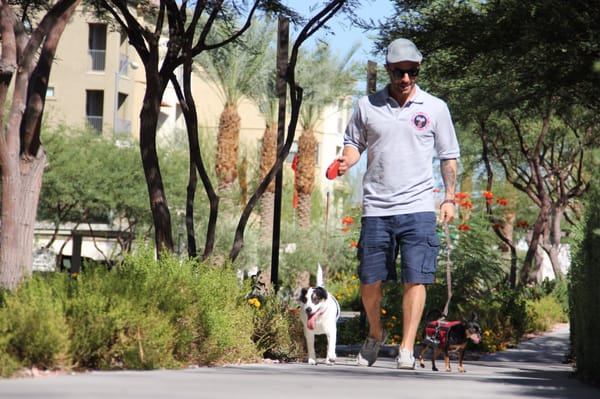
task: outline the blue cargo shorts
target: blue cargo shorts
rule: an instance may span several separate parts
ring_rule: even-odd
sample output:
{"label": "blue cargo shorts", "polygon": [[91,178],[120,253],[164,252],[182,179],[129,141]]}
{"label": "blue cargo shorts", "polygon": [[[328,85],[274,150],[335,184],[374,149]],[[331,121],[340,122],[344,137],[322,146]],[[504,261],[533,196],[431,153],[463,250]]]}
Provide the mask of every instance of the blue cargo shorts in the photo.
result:
{"label": "blue cargo shorts", "polygon": [[432,284],[435,279],[440,242],[439,238],[436,233],[436,216],[434,212],[417,213],[378,217],[362,217],[361,222],[362,223],[357,255],[359,260],[358,273],[361,283],[370,284],[380,281],[397,280],[397,257],[400,252],[400,260],[402,283],[409,283]]}

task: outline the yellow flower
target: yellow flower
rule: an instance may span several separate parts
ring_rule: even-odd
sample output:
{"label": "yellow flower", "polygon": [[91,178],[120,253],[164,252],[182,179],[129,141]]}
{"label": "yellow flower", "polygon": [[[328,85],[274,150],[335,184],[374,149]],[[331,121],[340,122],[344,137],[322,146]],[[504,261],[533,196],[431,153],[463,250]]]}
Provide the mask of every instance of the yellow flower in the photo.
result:
{"label": "yellow flower", "polygon": [[251,298],[249,299],[248,300],[248,304],[253,305],[256,309],[260,308],[261,304],[259,300],[256,298]]}
{"label": "yellow flower", "polygon": [[385,315],[387,312],[383,307],[381,310],[381,314]]}

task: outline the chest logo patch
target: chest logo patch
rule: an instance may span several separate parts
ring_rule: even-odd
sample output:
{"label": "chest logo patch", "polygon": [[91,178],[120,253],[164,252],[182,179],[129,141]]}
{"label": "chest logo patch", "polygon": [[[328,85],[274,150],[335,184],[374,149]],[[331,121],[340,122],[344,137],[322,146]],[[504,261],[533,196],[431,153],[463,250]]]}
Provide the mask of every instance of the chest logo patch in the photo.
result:
{"label": "chest logo patch", "polygon": [[426,114],[422,112],[418,112],[411,117],[411,123],[413,127],[420,131],[425,130],[428,126],[430,122],[430,119],[427,114]]}

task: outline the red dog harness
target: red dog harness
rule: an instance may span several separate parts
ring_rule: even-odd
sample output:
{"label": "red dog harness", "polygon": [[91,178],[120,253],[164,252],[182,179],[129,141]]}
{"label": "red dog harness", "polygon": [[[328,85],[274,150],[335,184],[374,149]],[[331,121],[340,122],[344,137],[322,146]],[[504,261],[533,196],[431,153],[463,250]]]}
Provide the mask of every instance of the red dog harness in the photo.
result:
{"label": "red dog harness", "polygon": [[430,322],[426,324],[425,331],[424,340],[429,344],[433,346],[442,346],[446,345],[447,335],[448,331],[454,326],[461,324],[461,321],[448,321],[440,319],[441,320],[435,320]]}

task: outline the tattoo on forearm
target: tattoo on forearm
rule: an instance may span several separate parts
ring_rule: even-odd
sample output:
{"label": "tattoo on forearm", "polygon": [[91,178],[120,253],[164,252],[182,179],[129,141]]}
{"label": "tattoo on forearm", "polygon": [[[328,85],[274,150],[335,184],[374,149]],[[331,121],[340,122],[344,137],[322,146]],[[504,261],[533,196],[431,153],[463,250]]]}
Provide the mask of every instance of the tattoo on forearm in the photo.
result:
{"label": "tattoo on forearm", "polygon": [[457,161],[453,159],[448,160],[441,160],[441,173],[445,188],[446,196],[454,197],[455,195],[456,184],[457,176]]}

